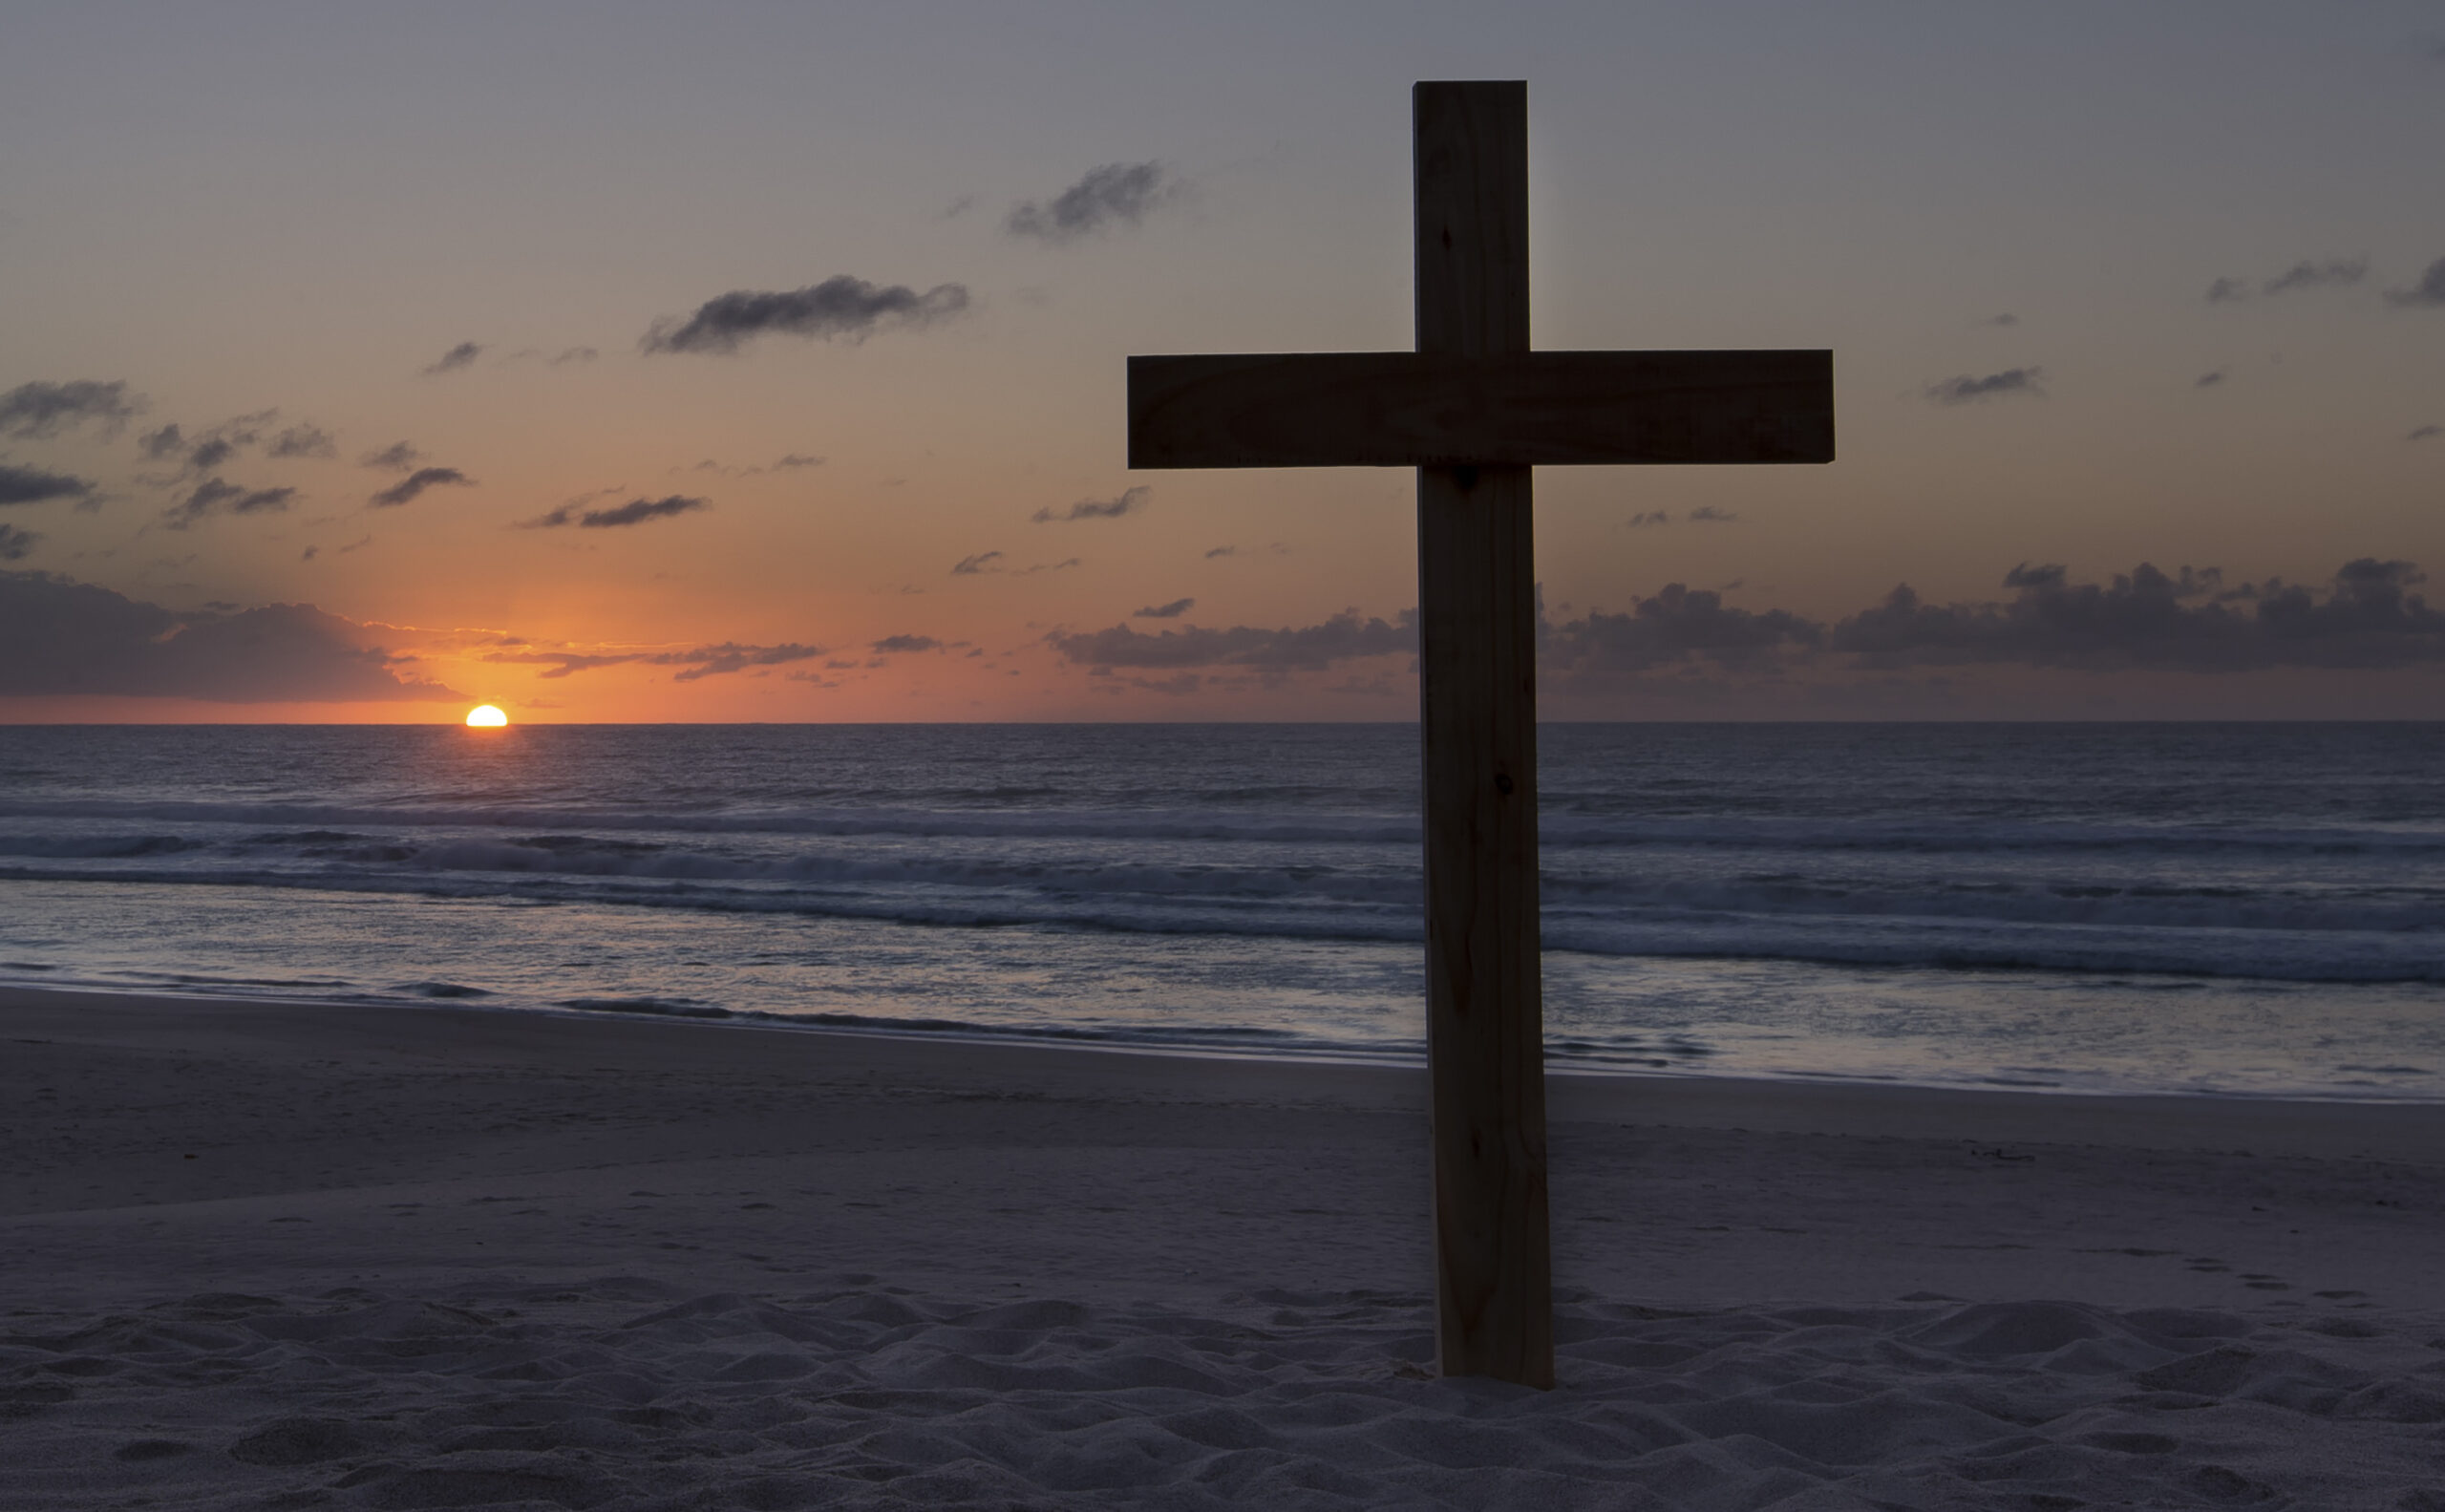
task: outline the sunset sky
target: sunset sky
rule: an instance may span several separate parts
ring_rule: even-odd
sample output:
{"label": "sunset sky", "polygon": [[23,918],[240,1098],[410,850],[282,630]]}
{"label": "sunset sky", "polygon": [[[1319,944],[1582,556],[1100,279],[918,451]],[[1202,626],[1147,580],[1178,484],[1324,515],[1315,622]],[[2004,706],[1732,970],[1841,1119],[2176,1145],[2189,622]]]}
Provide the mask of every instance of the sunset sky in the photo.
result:
{"label": "sunset sky", "polygon": [[1548,717],[2445,717],[2445,623],[2420,575],[2445,569],[2445,12],[2433,4],[12,4],[0,50],[0,720],[436,720],[490,700],[521,721],[1412,718],[1413,479],[1399,470],[1133,474],[1124,465],[1123,360],[1133,352],[1401,349],[1410,346],[1409,86],[1422,77],[1530,81],[1535,330],[1541,348],[1832,347],[1841,457],[1824,468],[1545,468],[1536,481]]}

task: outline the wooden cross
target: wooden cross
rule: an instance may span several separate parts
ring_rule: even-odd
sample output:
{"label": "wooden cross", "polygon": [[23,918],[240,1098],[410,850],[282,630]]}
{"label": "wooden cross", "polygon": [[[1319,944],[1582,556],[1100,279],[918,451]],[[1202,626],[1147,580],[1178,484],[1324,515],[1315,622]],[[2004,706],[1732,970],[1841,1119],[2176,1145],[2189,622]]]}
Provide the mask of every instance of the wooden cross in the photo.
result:
{"label": "wooden cross", "polygon": [[1442,1371],[1550,1387],[1553,1374],[1539,928],[1534,686],[1537,618],[1531,543],[1531,468],[1539,463],[1822,463],[1834,458],[1830,351],[1532,351],[1529,337],[1525,82],[1419,82],[1414,90],[1415,351],[1130,357],[1129,463],[1132,468],[1222,468],[1343,465],[1416,467],[1429,1047],[1439,1358]]}

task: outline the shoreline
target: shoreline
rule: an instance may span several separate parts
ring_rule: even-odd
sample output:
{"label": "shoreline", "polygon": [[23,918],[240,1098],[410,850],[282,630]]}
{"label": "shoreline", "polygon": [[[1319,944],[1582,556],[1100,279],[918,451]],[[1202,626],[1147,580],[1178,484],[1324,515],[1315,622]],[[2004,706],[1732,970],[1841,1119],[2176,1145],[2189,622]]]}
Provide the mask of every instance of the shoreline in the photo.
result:
{"label": "shoreline", "polygon": [[[136,989],[110,985],[0,982],[0,998],[87,1000],[128,1003],[286,1007],[321,1012],[455,1012],[593,1023],[627,1023],[878,1039],[925,1045],[1038,1049],[1159,1059],[1217,1060],[1268,1066],[1353,1066],[1422,1074],[1426,1054],[1288,1047],[1265,1050],[1129,1038],[1059,1029],[1032,1033],[944,1021],[901,1020],[843,1013],[795,1015],[756,1010],[579,1007],[554,1003],[485,1002],[460,996],[341,998]],[[1647,1087],[1687,1082],[1739,1088],[1820,1088],[1837,1097],[1877,1091],[2053,1101],[2094,1107],[2128,1104],[2169,1110],[2196,1105],[2268,1108],[2401,1108],[2437,1111],[2438,1147],[2445,1147],[2445,1098],[2243,1091],[2147,1092],[2099,1091],[2082,1087],[1926,1081],[1824,1074],[1747,1075],[1606,1065],[1547,1052],[1547,1080],[1622,1081]]]}
{"label": "shoreline", "polygon": [[[274,1062],[315,1052],[421,1056],[438,1069],[499,1058],[525,1064],[566,1054],[717,1075],[801,1070],[817,1087],[884,1076],[956,1097],[995,1089],[1244,1106],[1291,1105],[1424,1117],[1424,1063],[1384,1059],[1262,1054],[1120,1043],[1051,1042],[986,1034],[897,1033],[880,1029],[434,1002],[343,1002],[0,986],[0,1027],[38,1024],[49,1040],[98,1049],[226,1052],[239,1046]],[[2445,1168],[2445,1103],[2188,1094],[2112,1094],[1799,1077],[1748,1077],[1562,1067],[1546,1074],[1550,1124],[1857,1139],[1972,1139],[2075,1148],[2232,1153],[2249,1157],[2371,1161]]]}

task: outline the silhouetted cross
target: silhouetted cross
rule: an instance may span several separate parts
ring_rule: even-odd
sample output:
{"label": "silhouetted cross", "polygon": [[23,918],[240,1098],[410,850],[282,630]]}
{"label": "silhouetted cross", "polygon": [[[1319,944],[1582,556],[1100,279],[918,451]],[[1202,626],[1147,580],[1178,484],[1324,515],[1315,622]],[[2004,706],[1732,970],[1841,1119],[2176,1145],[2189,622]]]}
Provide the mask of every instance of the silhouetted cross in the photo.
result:
{"label": "silhouetted cross", "polygon": [[1834,458],[1830,351],[1532,351],[1529,347],[1525,82],[1421,82],[1414,88],[1415,351],[1130,357],[1129,464],[1134,468],[1415,466],[1417,474],[1428,1011],[1439,1356],[1442,1370],[1549,1387],[1553,1378],[1538,905],[1531,473],[1536,463],[1821,463]]}

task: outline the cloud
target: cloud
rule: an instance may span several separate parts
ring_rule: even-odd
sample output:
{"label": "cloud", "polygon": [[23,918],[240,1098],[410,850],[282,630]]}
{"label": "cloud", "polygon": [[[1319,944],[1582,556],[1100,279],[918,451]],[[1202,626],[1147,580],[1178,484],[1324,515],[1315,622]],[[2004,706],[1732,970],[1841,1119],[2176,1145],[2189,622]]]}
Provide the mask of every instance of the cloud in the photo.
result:
{"label": "cloud", "polygon": [[2283,272],[2258,282],[2254,288],[2249,280],[2220,276],[2209,285],[2205,297],[2208,304],[2243,302],[2256,295],[2269,297],[2324,287],[2357,286],[2370,272],[2370,260],[2365,256],[2299,261]]}
{"label": "cloud", "polygon": [[539,675],[545,679],[562,679],[579,672],[612,666],[632,664],[646,660],[646,653],[623,653],[594,654],[563,652],[524,651],[513,652],[489,652],[481,658],[487,663],[547,666],[549,670]]}
{"label": "cloud", "polygon": [[1227,544],[1209,549],[1202,554],[1204,560],[1214,560],[1230,557],[1237,554],[1237,546]]}
{"label": "cloud", "polygon": [[1669,511],[1655,510],[1636,513],[1625,522],[1626,528],[1646,528],[1671,524],[1672,517]]}
{"label": "cloud", "polygon": [[1965,374],[1927,384],[1922,392],[1925,398],[1940,405],[1952,406],[2011,396],[2043,396],[2043,369],[2032,366],[2010,369],[1982,376]]}
{"label": "cloud", "polygon": [[1184,597],[1159,606],[1141,607],[1134,612],[1132,618],[1159,619],[1178,619],[1195,605],[1195,599]]}
{"label": "cloud", "polygon": [[250,489],[227,482],[216,475],[198,485],[184,500],[166,510],[163,517],[173,528],[182,529],[213,514],[248,514],[286,511],[299,495],[294,487]]}
{"label": "cloud", "polygon": [[20,561],[30,554],[34,544],[42,539],[40,535],[0,523],[0,562]]}
{"label": "cloud", "polygon": [[2144,563],[2104,584],[2074,584],[2061,565],[2016,566],[2004,582],[2016,597],[2002,603],[1928,605],[1903,584],[1882,602],[1830,628],[1825,644],[1873,666],[1997,663],[2098,670],[2155,668],[2200,671],[2230,671],[2276,667],[2373,668],[2445,661],[2445,611],[2432,610],[2414,589],[2426,580],[2412,563],[2362,557],[2338,568],[2324,593],[2277,579],[2227,587],[2219,570],[2183,568],[2172,575]]}
{"label": "cloud", "polygon": [[2417,427],[2408,434],[2407,439],[2415,442],[2434,438],[2445,435],[2445,426],[2434,424],[2427,424]]}
{"label": "cloud", "polygon": [[1583,619],[1541,629],[1539,659],[1547,675],[1564,682],[1592,683],[1697,657],[1724,666],[1749,666],[1779,652],[1811,649],[1822,638],[1822,627],[1782,610],[1753,611],[1726,606],[1720,593],[1671,583],[1651,597],[1633,597],[1631,609],[1621,613],[1591,612]]}
{"label": "cloud", "polygon": [[183,458],[188,444],[179,425],[173,421],[138,437],[137,444],[139,457],[148,461],[159,461]]}
{"label": "cloud", "polygon": [[2228,373],[2222,369],[2201,374],[2194,380],[2194,388],[2202,389],[2220,386],[2228,381]]}
{"label": "cloud", "polygon": [[588,346],[575,346],[564,349],[557,354],[548,359],[550,365],[556,367],[573,363],[589,364],[598,360],[600,353],[598,349]]}
{"label": "cloud", "polygon": [[2365,256],[2318,262],[2303,261],[2261,285],[2261,293],[2267,296],[2328,287],[2349,287],[2363,282],[2369,270],[2369,260]]}
{"label": "cloud", "polygon": [[640,345],[647,353],[695,351],[733,354],[749,339],[767,332],[779,332],[816,339],[859,342],[884,330],[922,329],[964,314],[971,302],[966,286],[945,283],[921,294],[906,286],[881,287],[848,275],[839,275],[814,286],[789,291],[733,291],[707,301],[683,322],[670,316],[654,321]]}
{"label": "cloud", "polygon": [[472,341],[463,341],[449,349],[441,356],[421,371],[426,375],[436,375],[462,370],[472,365],[486,348],[482,345]]}
{"label": "cloud", "polygon": [[732,642],[677,651],[590,653],[523,650],[490,652],[482,658],[487,663],[539,665],[551,669],[540,674],[542,679],[557,680],[584,671],[620,665],[675,666],[682,669],[671,680],[684,683],[736,672],[751,667],[782,665],[827,655],[826,648],[788,643],[773,646],[756,646]]}
{"label": "cloud", "polygon": [[[181,471],[198,475],[213,472],[263,439],[264,433],[279,415],[273,408],[227,419],[189,438],[177,423],[169,423],[138,437],[138,454],[148,461],[175,461]],[[329,439],[311,426],[293,428],[291,434],[304,433],[308,443],[318,437],[327,443]]]}
{"label": "cloud", "polygon": [[1712,505],[1702,505],[1687,514],[1687,521],[1691,523],[1726,523],[1737,522],[1740,517],[1734,512],[1724,510]]}
{"label": "cloud", "polygon": [[725,643],[690,652],[686,659],[692,664],[675,675],[673,680],[679,682],[694,681],[709,676],[732,673],[750,667],[779,665],[816,658],[826,654],[826,648],[794,644],[764,647]]}
{"label": "cloud", "polygon": [[1049,506],[1038,510],[1031,518],[1033,522],[1068,522],[1094,519],[1116,519],[1143,509],[1151,499],[1151,485],[1137,485],[1126,489],[1116,497],[1107,500],[1085,499],[1072,503],[1065,512],[1057,512]]}
{"label": "cloud", "polygon": [[996,549],[962,558],[950,570],[951,576],[1007,574],[1024,576],[1076,567],[1083,564],[1083,558],[1074,557],[1057,562],[1033,564],[1023,568],[1012,568],[1008,564],[1007,554]]}
{"label": "cloud", "polygon": [[1136,163],[1112,163],[1096,166],[1048,202],[1025,202],[1013,206],[1005,220],[1007,233],[1062,246],[1116,227],[1137,225],[1153,210],[1178,197],[1181,185],[1159,160]]}
{"label": "cloud", "polygon": [[794,453],[785,455],[772,464],[772,470],[780,471],[823,466],[827,458],[819,456],[805,456]]}
{"label": "cloud", "polygon": [[225,436],[217,436],[198,442],[191,448],[186,460],[187,465],[196,471],[207,471],[234,458],[244,443],[244,439]]}
{"label": "cloud", "polygon": [[431,488],[444,486],[474,487],[474,480],[454,467],[426,467],[417,470],[395,484],[370,496],[369,504],[373,507],[395,507],[407,504]]}
{"label": "cloud", "polygon": [[1278,681],[1290,671],[1316,670],[1354,658],[1416,651],[1415,612],[1405,612],[1394,622],[1362,617],[1354,610],[1346,610],[1313,626],[1271,629],[1245,626],[1213,629],[1192,627],[1148,634],[1122,624],[1093,632],[1053,632],[1048,642],[1065,661],[1096,669],[1128,668],[1167,671],[1204,667],[1239,667],[1256,670],[1266,681]]}
{"label": "cloud", "polygon": [[579,511],[577,504],[564,504],[532,521],[520,522],[520,528],[555,528],[574,524],[583,528],[611,528],[631,526],[654,520],[712,508],[707,499],[674,495],[656,500],[636,498],[615,506]]}
{"label": "cloud", "polygon": [[2002,312],[1979,322],[1982,327],[2004,328],[2011,328],[2020,325],[2019,317],[2011,312]]}
{"label": "cloud", "polygon": [[330,434],[309,423],[288,427],[272,439],[267,450],[270,457],[281,458],[329,458],[336,456],[335,440]]}
{"label": "cloud", "polygon": [[72,380],[64,382],[29,381],[0,394],[0,437],[32,439],[45,438],[91,421],[113,433],[146,407],[143,397],[130,394],[124,381]]}
{"label": "cloud", "polygon": [[75,477],[0,461],[0,507],[43,502],[58,499],[91,500],[95,493],[95,484]]}
{"label": "cloud", "polygon": [[935,637],[917,634],[897,634],[872,642],[869,650],[880,654],[925,652],[942,649],[943,643]]}
{"label": "cloud", "polygon": [[393,471],[405,473],[413,470],[424,459],[424,454],[410,443],[403,440],[382,450],[368,453],[360,458],[360,465],[372,469]]}
{"label": "cloud", "polygon": [[403,678],[394,668],[399,659],[369,642],[371,628],[307,605],[284,604],[183,614],[48,572],[0,572],[0,641],[13,650],[0,660],[0,696],[79,694],[179,697],[228,703],[379,701],[456,699],[461,696],[444,686]]}
{"label": "cloud", "polygon": [[2427,266],[2417,283],[2408,287],[2391,290],[2385,295],[2388,301],[2398,306],[2419,308],[2445,308],[2445,257],[2441,257]]}

